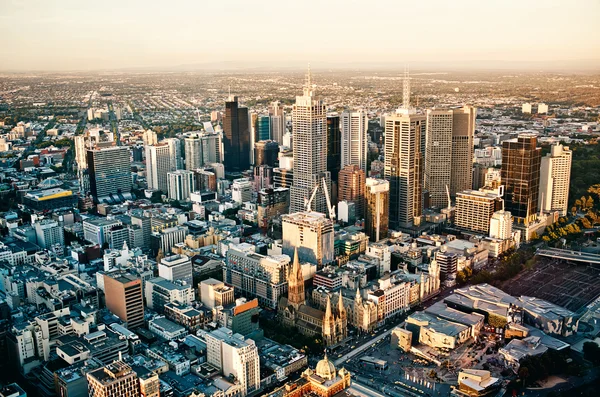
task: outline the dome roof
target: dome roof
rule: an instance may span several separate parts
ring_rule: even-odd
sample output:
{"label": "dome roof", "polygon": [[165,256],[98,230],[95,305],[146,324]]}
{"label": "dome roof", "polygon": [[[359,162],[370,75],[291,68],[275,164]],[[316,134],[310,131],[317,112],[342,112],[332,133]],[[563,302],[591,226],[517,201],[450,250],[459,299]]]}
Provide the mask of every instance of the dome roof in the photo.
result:
{"label": "dome roof", "polygon": [[319,361],[316,367],[316,374],[320,377],[327,380],[331,380],[336,377],[336,370],[334,364],[328,359],[326,354],[323,359]]}
{"label": "dome roof", "polygon": [[61,187],[63,184],[62,182],[54,178],[48,178],[38,184],[38,188],[45,190],[46,189]]}

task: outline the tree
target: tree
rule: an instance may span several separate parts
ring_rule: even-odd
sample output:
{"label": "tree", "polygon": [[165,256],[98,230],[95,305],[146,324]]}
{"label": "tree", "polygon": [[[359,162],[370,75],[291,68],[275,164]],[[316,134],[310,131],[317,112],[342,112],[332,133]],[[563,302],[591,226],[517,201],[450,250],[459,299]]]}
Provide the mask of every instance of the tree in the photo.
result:
{"label": "tree", "polygon": [[600,346],[593,342],[586,342],[583,344],[583,348],[584,358],[589,361],[593,363],[595,366],[600,365]]}
{"label": "tree", "polygon": [[529,370],[527,367],[521,366],[519,369],[518,373],[519,377],[523,382],[523,387],[525,384],[526,380],[529,376]]}

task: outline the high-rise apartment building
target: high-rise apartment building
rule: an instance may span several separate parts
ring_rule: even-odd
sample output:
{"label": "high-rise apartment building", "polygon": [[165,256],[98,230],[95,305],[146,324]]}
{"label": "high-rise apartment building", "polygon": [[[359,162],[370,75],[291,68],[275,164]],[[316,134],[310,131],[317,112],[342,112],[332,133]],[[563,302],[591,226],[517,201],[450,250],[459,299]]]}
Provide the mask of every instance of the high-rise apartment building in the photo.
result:
{"label": "high-rise apartment building", "polygon": [[127,273],[116,272],[112,273],[104,274],[104,287],[106,303],[106,307],[114,314],[127,324],[125,325],[131,329],[144,326],[144,307],[142,291],[142,280]]}
{"label": "high-rise apartment building", "polygon": [[502,210],[493,213],[492,217],[490,220],[489,236],[492,238],[495,238],[504,240],[512,238],[512,216],[510,212]]}
{"label": "high-rise apartment building", "polygon": [[205,306],[210,309],[214,309],[215,307],[228,305],[234,302],[234,287],[227,285],[221,281],[211,278],[208,279],[201,281],[199,286],[201,302]]}
{"label": "high-rise apartment building", "polygon": [[218,163],[222,162],[221,151],[221,137],[220,133],[214,132],[193,132],[185,135],[184,141],[185,149],[185,169],[192,171],[210,163]]}
{"label": "high-rise apartment building", "polygon": [[317,265],[319,268],[330,263],[334,260],[334,235],[333,222],[323,214],[315,212],[300,212],[282,216],[282,233],[283,237],[282,248],[284,254],[292,257],[296,248],[301,262],[308,262]]}
{"label": "high-rise apartment building", "polygon": [[249,178],[240,178],[234,180],[231,188],[232,194],[232,200],[238,203],[242,203],[247,202],[252,200],[253,192],[253,185]]}
{"label": "high-rise apartment building", "polygon": [[539,195],[541,151],[537,146],[537,135],[528,133],[519,135],[516,141],[512,140],[503,142],[502,155],[502,170],[501,177],[502,183],[505,187],[505,209],[511,213],[515,222],[527,224],[536,219],[537,215]]}
{"label": "high-rise apartment building", "polygon": [[364,195],[365,189],[365,179],[366,179],[364,170],[357,165],[347,165],[339,172],[338,183],[338,201],[345,201],[354,203],[355,207],[355,214],[356,218],[361,219],[364,217],[365,199]]}
{"label": "high-rise apartment building", "polygon": [[341,169],[348,165],[356,165],[365,172],[367,171],[367,166],[368,144],[367,140],[368,120],[367,114],[362,111],[350,112],[352,111],[344,111],[341,115]]}
{"label": "high-rise apartment building", "polygon": [[250,152],[251,148],[250,141],[250,124],[248,108],[238,106],[238,96],[230,96],[226,102],[226,108],[223,120],[223,128],[224,136],[223,140],[224,156],[224,164],[227,171],[232,171],[237,172],[247,170],[250,166]]}
{"label": "high-rise apartment building", "polygon": [[[311,204],[311,209],[318,212],[328,213],[325,193],[331,195],[331,177],[327,169],[327,124],[326,107],[323,101],[315,97],[309,69],[305,83],[303,95],[296,97],[296,102],[293,108],[292,119],[294,136],[293,143],[294,162],[293,179],[291,190],[290,212],[296,212],[305,211],[305,200],[309,199],[315,186],[320,185]],[[325,192],[321,180],[325,179]]]}
{"label": "high-rise apartment building", "polygon": [[367,178],[365,189],[365,232],[369,237],[371,242],[376,242],[388,236],[389,221],[389,182],[381,179]]}
{"label": "high-rise apartment building", "polygon": [[427,110],[425,173],[425,188],[429,193],[431,206],[442,208],[448,205],[447,192],[453,196],[458,192],[471,189],[472,183],[473,140],[475,126],[476,108],[466,106],[462,109],[442,110]]}
{"label": "high-rise apartment building", "polygon": [[570,181],[572,154],[571,149],[562,145],[558,144],[551,147],[551,152],[541,158],[540,181],[539,206],[544,211],[558,211],[561,216],[566,216],[568,209],[568,201]]}
{"label": "high-rise apartment building", "polygon": [[130,168],[130,153],[128,147],[120,146],[105,148],[87,150],[87,162],[89,171],[90,191],[92,195],[97,202],[101,202],[105,200],[114,201],[119,201],[122,197],[127,198],[131,198],[132,178]]}
{"label": "high-rise apartment building", "polygon": [[258,349],[255,343],[252,339],[246,339],[240,334],[235,334],[230,329],[224,328],[220,328],[216,330],[205,334],[205,338],[207,347],[207,362],[217,368],[225,375],[233,375],[241,386],[241,390],[240,397],[244,397],[260,388],[260,363]]}
{"label": "high-rise apartment building", "polygon": [[153,145],[146,146],[146,177],[149,190],[150,189],[157,189],[167,193],[167,173],[176,170],[176,159],[172,153],[172,149],[170,144],[163,141],[163,142]]}
{"label": "high-rise apartment building", "polygon": [[413,226],[420,223],[423,210],[422,188],[424,172],[423,152],[425,148],[426,115],[416,114],[416,110],[410,106],[410,80],[407,72],[405,72],[403,92],[403,105],[393,114],[385,117],[385,148],[384,178],[390,182],[390,205],[389,216],[390,226],[394,229]]}
{"label": "high-rise apartment building", "polygon": [[185,170],[178,170],[167,173],[167,190],[169,199],[181,201],[190,201],[190,195],[195,189],[195,180],[193,171]]}
{"label": "high-rise apartment building", "polygon": [[193,285],[193,270],[191,260],[187,255],[170,255],[162,258],[158,266],[158,270],[159,276],[167,280],[172,281],[180,280],[185,282],[188,285]]}
{"label": "high-rise apartment building", "polygon": [[121,361],[116,361],[103,367],[87,373],[87,376],[89,396],[94,397],[110,397],[139,396],[139,383],[137,375],[130,366]]}
{"label": "high-rise apartment building", "polygon": [[502,190],[498,193],[494,193],[487,191],[479,191],[467,190],[456,194],[455,224],[458,228],[474,232],[478,232],[487,235],[490,229],[490,221],[494,213],[502,209],[502,198],[501,200]]}
{"label": "high-rise apartment building", "polygon": [[46,249],[50,249],[53,245],[58,244],[62,246],[64,245],[64,228],[57,222],[53,220],[45,219],[38,222],[34,223],[34,227],[37,239],[37,243],[41,248]]}
{"label": "high-rise apartment building", "polygon": [[258,298],[260,305],[268,308],[275,309],[280,297],[284,295],[287,289],[287,270],[289,266],[290,259],[287,255],[269,256],[260,255],[255,252],[255,247],[249,244],[242,243],[237,245],[230,246],[227,252],[227,258],[226,263],[223,269],[223,278],[226,283],[231,285],[243,295],[248,298]]}
{"label": "high-rise apartment building", "polygon": [[257,142],[271,139],[271,133],[270,116],[264,115],[257,115],[256,120],[254,125],[255,131],[255,142]]}
{"label": "high-rise apartment building", "polygon": [[409,227],[421,221],[422,209],[423,158],[421,150],[421,140],[425,133],[426,117],[415,113],[401,112],[386,117],[384,178],[390,182],[390,226],[395,229],[401,227]]}
{"label": "high-rise apartment building", "polygon": [[158,138],[156,132],[152,130],[148,129],[142,134],[142,139],[145,145],[154,145],[158,143]]}
{"label": "high-rise apartment building", "polygon": [[286,117],[284,109],[282,105],[277,101],[271,103],[269,108],[269,112],[271,132],[271,139],[281,145],[283,144],[283,137],[286,131]]}

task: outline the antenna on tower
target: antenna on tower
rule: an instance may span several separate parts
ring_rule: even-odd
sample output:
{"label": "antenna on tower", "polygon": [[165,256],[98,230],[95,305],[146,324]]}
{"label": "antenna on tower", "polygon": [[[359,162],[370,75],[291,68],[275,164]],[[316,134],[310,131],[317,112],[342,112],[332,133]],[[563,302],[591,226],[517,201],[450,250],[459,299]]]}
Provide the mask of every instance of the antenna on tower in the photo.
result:
{"label": "antenna on tower", "polygon": [[409,109],[410,107],[410,83],[409,70],[408,65],[405,65],[404,75],[403,88],[403,108],[405,109]]}

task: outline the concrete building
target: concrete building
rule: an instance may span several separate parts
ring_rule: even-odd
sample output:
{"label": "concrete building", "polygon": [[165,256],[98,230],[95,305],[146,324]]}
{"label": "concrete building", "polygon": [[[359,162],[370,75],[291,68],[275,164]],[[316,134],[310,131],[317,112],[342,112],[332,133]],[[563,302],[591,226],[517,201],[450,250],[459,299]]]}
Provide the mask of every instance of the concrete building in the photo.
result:
{"label": "concrete building", "polygon": [[96,219],[83,220],[84,239],[88,241],[101,246],[106,242],[108,242],[108,232],[112,229],[117,226],[121,226],[122,222],[116,219],[96,218]]}
{"label": "concrete building", "polygon": [[541,158],[540,181],[539,204],[540,209],[544,211],[558,211],[561,216],[566,216],[568,211],[568,201],[570,182],[572,155],[571,149],[558,144],[551,147],[551,152]]}
{"label": "concrete building", "polygon": [[424,168],[423,157],[423,150],[426,127],[426,116],[414,113],[404,112],[405,108],[401,111],[386,117],[385,123],[385,149],[384,178],[390,182],[390,204],[389,217],[390,227],[394,229],[410,227],[416,224],[420,224],[423,210],[422,189]]}
{"label": "concrete building", "polygon": [[127,328],[131,329],[144,326],[144,305],[142,291],[142,280],[130,274],[117,272],[104,275],[104,287],[106,303],[106,307],[114,314],[126,323]]}
{"label": "concrete building", "polygon": [[[341,133],[341,168],[348,166],[358,166],[365,174],[367,170],[368,141],[367,137],[368,123],[368,118],[366,112],[362,111],[343,111],[340,119]],[[340,187],[343,185],[340,181]]]}
{"label": "concrete building", "polygon": [[279,145],[277,141],[271,140],[260,140],[254,144],[254,165],[256,166],[267,165],[271,167],[275,167],[278,162]]}
{"label": "concrete building", "polygon": [[469,106],[460,109],[442,110],[427,110],[427,139],[425,161],[425,188],[429,193],[431,206],[442,208],[448,206],[447,190],[452,196],[461,191],[471,189],[472,181],[473,142],[475,127],[476,109]]}
{"label": "concrete building", "polygon": [[381,179],[367,178],[365,190],[365,232],[369,237],[370,241],[375,242],[388,237],[389,219],[389,182]]}
{"label": "concrete building", "polygon": [[207,362],[219,369],[222,374],[228,376],[232,374],[241,386],[241,393],[240,397],[244,397],[260,389],[261,376],[260,375],[260,363],[258,349],[254,341],[250,339],[245,339],[241,334],[235,334],[230,330],[226,328],[218,328],[220,329],[204,334],[207,347]]}
{"label": "concrete building", "polygon": [[147,184],[149,189],[156,189],[167,193],[167,173],[171,172],[176,170],[176,159],[172,157],[170,145],[166,142],[162,142],[158,144],[146,146],[145,150],[146,160],[146,176]]}
{"label": "concrete building", "polygon": [[37,244],[44,249],[49,249],[56,244],[64,246],[64,228],[60,226],[58,222],[51,220],[46,219],[35,223],[34,226],[37,240]]}
{"label": "concrete building", "polygon": [[281,397],[293,397],[316,396],[323,397],[344,396],[348,394],[344,391],[350,387],[351,383],[351,377],[350,372],[343,368],[338,371],[332,362],[328,360],[327,355],[323,358],[324,359],[318,362],[315,371],[309,368],[302,373],[300,379],[286,383],[281,389],[276,390],[276,393],[281,393]]}
{"label": "concrete building", "polygon": [[469,231],[476,232],[486,235],[490,232],[490,221],[495,212],[502,210],[502,188],[499,193],[487,191],[479,191],[469,190],[457,193],[456,198],[455,224],[458,228]]}
{"label": "concrete building", "polygon": [[357,219],[363,219],[365,207],[365,172],[357,165],[345,165],[339,173],[338,178],[338,200],[341,201],[352,202],[355,206],[355,215]]}
{"label": "concrete building", "polygon": [[240,178],[234,180],[231,188],[232,192],[232,200],[240,204],[251,201],[253,194],[253,185],[249,178]]}
{"label": "concrete building", "polygon": [[221,137],[220,133],[212,132],[193,132],[184,135],[185,155],[185,168],[190,171],[193,171],[206,165],[213,163],[222,163]]}
{"label": "concrete building", "polygon": [[171,252],[173,247],[177,244],[184,242],[186,237],[188,233],[188,228],[184,226],[174,226],[172,227],[168,227],[163,229],[159,229],[151,234],[150,239],[151,247],[155,253],[162,251],[164,256]]}
{"label": "concrete building", "polygon": [[148,308],[156,311],[162,314],[164,306],[168,303],[171,303],[181,305],[189,305],[194,301],[195,295],[193,287],[188,284],[184,284],[180,281],[171,281],[161,277],[156,277],[146,281],[144,285],[144,292],[146,304]]}
{"label": "concrete building", "polygon": [[524,103],[522,106],[522,113],[525,114],[531,114],[532,112],[532,105],[529,103]]}
{"label": "concrete building", "polygon": [[131,198],[132,180],[130,166],[130,155],[129,148],[124,146],[117,146],[108,148],[92,149],[87,151],[87,162],[89,173],[90,193],[97,202],[112,201],[122,201]]}
{"label": "concrete building", "polygon": [[286,114],[284,110],[283,106],[279,101],[275,101],[270,104],[269,108],[269,112],[271,131],[271,139],[276,142],[280,145],[283,145],[283,137],[286,131]]}
{"label": "concrete building", "polygon": [[271,221],[278,216],[289,213],[289,202],[290,198],[289,193],[289,188],[276,187],[276,188],[261,189],[258,193],[258,223],[259,227],[266,229]]}
{"label": "concrete building", "polygon": [[164,317],[156,317],[148,322],[148,329],[153,333],[163,339],[168,341],[172,341],[183,337],[187,335],[188,331],[184,327],[169,320]]}
{"label": "concrete building", "polygon": [[87,374],[87,378],[89,390],[89,396],[100,397],[115,397],[139,395],[139,384],[137,376],[130,366],[121,361],[115,361],[102,368],[92,371]]}
{"label": "concrete building", "polygon": [[479,397],[488,395],[492,395],[498,391],[502,386],[502,384],[499,378],[492,377],[490,371],[473,369],[462,369],[458,374],[458,388],[454,389],[454,393],[459,396],[472,397]]}
{"label": "concrete building", "polygon": [[169,255],[164,257],[163,257],[158,265],[158,269],[159,277],[162,277],[167,280],[173,281],[181,281],[185,282],[185,285],[193,286],[193,272],[191,260],[187,255]]}
{"label": "concrete building", "polygon": [[537,113],[540,114],[547,114],[549,109],[547,104],[543,103],[539,103],[538,105],[538,109]]}
{"label": "concrete building", "polygon": [[199,288],[201,301],[203,305],[210,309],[213,309],[218,306],[225,306],[234,302],[234,291],[233,287],[227,285],[221,281],[211,278],[201,281]]}
{"label": "concrete building", "polygon": [[512,216],[510,212],[502,210],[493,213],[490,222],[489,236],[492,238],[500,239],[504,240],[511,239],[513,235],[512,230]]}
{"label": "concrete building", "polygon": [[233,303],[223,306],[217,307],[215,311],[216,322],[222,327],[228,328],[234,333],[235,333],[247,336],[259,330],[259,314],[260,310],[257,297],[248,301],[246,298],[239,298]]}
{"label": "concrete building", "polygon": [[327,169],[327,123],[326,106],[323,101],[316,97],[311,79],[310,69],[307,74],[303,95],[296,97],[296,102],[293,107],[292,120],[294,137],[293,142],[294,165],[293,170],[293,183],[291,190],[290,212],[305,211],[305,200],[311,197],[314,188],[318,183],[319,187],[316,195],[311,204],[311,209],[318,212],[326,213],[328,209],[321,180],[325,179],[325,188],[331,198],[331,176]]}
{"label": "concrete building", "polygon": [[169,199],[181,201],[189,201],[191,192],[195,191],[195,183],[194,172],[186,170],[179,170],[172,172],[167,173],[167,190]]}
{"label": "concrete building", "polygon": [[224,280],[227,284],[231,285],[243,295],[248,298],[258,298],[259,304],[269,308],[276,308],[280,298],[287,290],[287,275],[290,259],[287,255],[268,256],[260,255],[255,252],[255,247],[249,244],[244,243],[230,246],[227,252],[227,259],[223,271],[223,276]]}
{"label": "concrete building", "polygon": [[301,262],[307,262],[315,264],[319,267],[331,263],[334,259],[334,236],[333,223],[330,219],[326,218],[324,214],[315,212],[300,212],[282,216],[282,232],[283,236],[282,249],[284,254],[292,257],[297,247]]}

